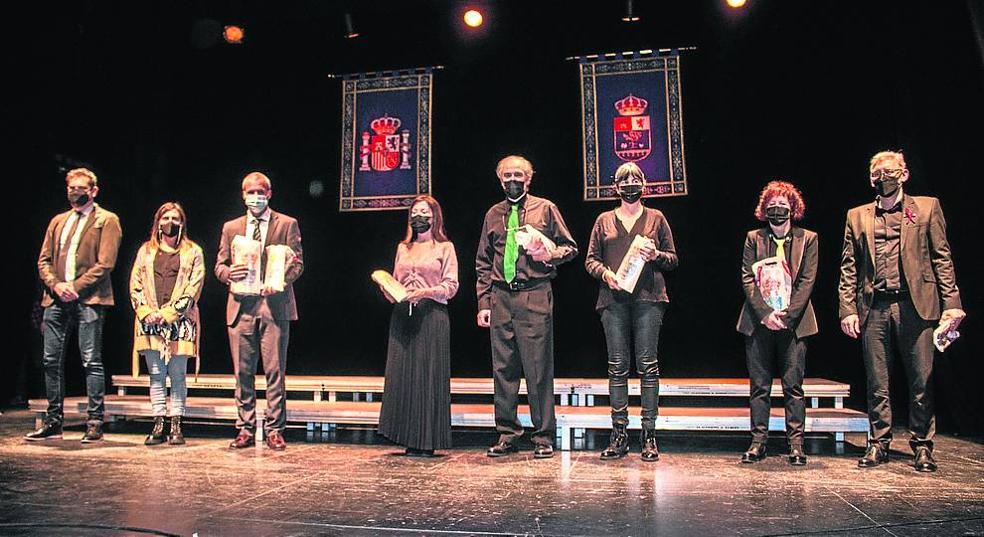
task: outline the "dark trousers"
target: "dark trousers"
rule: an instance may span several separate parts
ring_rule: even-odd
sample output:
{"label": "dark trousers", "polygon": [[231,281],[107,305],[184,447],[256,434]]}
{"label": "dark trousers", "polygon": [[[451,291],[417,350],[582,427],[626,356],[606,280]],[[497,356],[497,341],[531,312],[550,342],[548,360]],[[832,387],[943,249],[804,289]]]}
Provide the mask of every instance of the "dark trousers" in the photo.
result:
{"label": "dark trousers", "polygon": [[923,445],[932,449],[935,432],[935,419],[931,378],[934,356],[932,338],[934,323],[923,319],[919,316],[908,295],[893,297],[876,295],[864,324],[861,337],[867,380],[871,442],[877,442],[887,449],[892,439],[892,415],[889,391],[889,364],[892,358],[893,348],[898,350],[908,382],[910,444],[912,448]]}
{"label": "dark trousers", "polygon": [[494,382],[494,404],[496,428],[500,435],[500,441],[513,442],[523,435],[523,429],[517,415],[520,381],[525,376],[533,428],[532,439],[534,443],[552,445],[556,428],[554,390],[553,322],[552,313],[553,305],[552,290],[548,283],[532,289],[523,291],[512,291],[496,287],[492,290],[491,331],[492,363]]}
{"label": "dark trousers", "polygon": [[46,392],[48,403],[46,422],[56,424],[63,423],[65,389],[64,366],[67,338],[73,327],[77,327],[79,349],[84,370],[88,403],[87,409],[88,423],[102,424],[104,417],[105,378],[101,352],[105,310],[104,306],[90,306],[75,301],[68,303],[58,302],[46,308],[43,315],[43,345],[42,366],[44,370]]}
{"label": "dark trousers", "polygon": [[600,312],[607,344],[609,385],[613,424],[628,425],[628,376],[634,349],[637,369],[641,382],[642,427],[653,431],[658,411],[659,375],[657,352],[660,331],[666,303],[636,301],[624,303],[613,303]]}
{"label": "dark trousers", "polygon": [[255,378],[258,361],[262,359],[267,384],[266,391],[267,408],[265,415],[264,432],[282,432],[286,426],[286,402],[285,381],[286,361],[290,328],[289,321],[273,319],[265,299],[249,299],[243,301],[241,313],[236,323],[228,328],[234,371],[237,380],[235,395],[238,411],[237,428],[256,433],[256,401]]}
{"label": "dark trousers", "polygon": [[771,409],[771,391],[777,364],[781,377],[784,399],[786,432],[787,440],[790,446],[801,447],[803,443],[805,416],[806,412],[803,387],[802,386],[805,370],[805,358],[807,346],[805,340],[799,339],[792,330],[773,331],[764,326],[758,326],[751,336],[746,336],[746,361],[749,372],[750,394],[751,431],[753,442],[765,443],[768,438]]}

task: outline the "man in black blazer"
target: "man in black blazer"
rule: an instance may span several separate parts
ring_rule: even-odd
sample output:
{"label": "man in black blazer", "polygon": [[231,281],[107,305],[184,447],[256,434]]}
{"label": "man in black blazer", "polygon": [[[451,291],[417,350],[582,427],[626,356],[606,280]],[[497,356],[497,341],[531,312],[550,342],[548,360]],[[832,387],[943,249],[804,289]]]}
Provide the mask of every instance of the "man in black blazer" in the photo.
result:
{"label": "man in black blazer", "polygon": [[269,209],[268,203],[273,194],[270,179],[260,172],[251,172],[242,181],[242,194],[248,214],[224,223],[215,268],[217,278],[228,286],[247,277],[247,266],[233,263],[231,247],[234,238],[239,235],[261,242],[264,248],[261,266],[266,269],[266,247],[272,245],[287,245],[294,252],[286,271],[284,290],[279,292],[265,285],[260,295],[237,295],[230,290],[227,301],[226,316],[231,351],[237,382],[235,395],[239,414],[237,421],[238,435],[229,447],[238,449],[255,445],[256,417],[255,406],[256,402],[255,381],[257,361],[262,357],[267,383],[266,393],[267,405],[264,428],[267,446],[275,450],[286,449],[282,433],[286,425],[286,395],[285,388],[286,360],[290,323],[298,318],[292,283],[301,275],[303,268],[301,237],[296,219]]}
{"label": "man in black blazer", "polygon": [[876,200],[848,211],[843,246],[839,292],[839,313],[842,331],[850,337],[861,339],[867,379],[870,438],[866,453],[859,461],[859,467],[873,467],[885,462],[892,437],[888,364],[894,347],[898,349],[909,384],[909,412],[910,446],[915,454],[914,466],[918,471],[931,472],[938,468],[932,454],[935,423],[931,378],[933,363],[933,331],[938,321],[951,324],[954,330],[964,317],[940,205],[936,198],[904,195],[902,186],[910,178],[902,153],[886,151],[875,154],[870,162],[870,182],[877,192]]}

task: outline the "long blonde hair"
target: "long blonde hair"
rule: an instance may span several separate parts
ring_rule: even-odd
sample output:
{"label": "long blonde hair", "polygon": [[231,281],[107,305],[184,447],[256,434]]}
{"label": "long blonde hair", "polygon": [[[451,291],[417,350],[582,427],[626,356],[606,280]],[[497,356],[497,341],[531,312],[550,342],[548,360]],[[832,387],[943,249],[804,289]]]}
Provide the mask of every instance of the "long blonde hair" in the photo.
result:
{"label": "long blonde hair", "polygon": [[186,240],[190,240],[187,233],[187,219],[186,214],[182,206],[176,202],[166,202],[156,211],[150,232],[150,237],[149,242],[154,249],[159,248],[161,243],[160,220],[165,213],[172,210],[176,210],[179,214],[181,218],[181,230],[179,234],[177,246],[180,249],[184,244]]}

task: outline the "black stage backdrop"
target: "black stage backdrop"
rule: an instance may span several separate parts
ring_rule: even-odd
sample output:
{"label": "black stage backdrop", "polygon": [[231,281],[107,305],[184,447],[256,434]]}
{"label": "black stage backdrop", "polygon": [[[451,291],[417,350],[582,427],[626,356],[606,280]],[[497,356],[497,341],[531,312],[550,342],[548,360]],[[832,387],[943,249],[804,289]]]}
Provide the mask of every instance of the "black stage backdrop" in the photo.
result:
{"label": "black stage backdrop", "polygon": [[[47,219],[64,208],[64,158],[90,163],[100,177],[100,203],[121,215],[124,238],[114,279],[118,302],[106,325],[105,354],[108,374],[129,372],[132,313],[126,299],[126,279],[136,248],[148,234],[152,213],[164,200],[179,200],[189,212],[190,232],[213,264],[222,222],[243,213],[238,184],[246,172],[259,169],[273,178],[273,208],[300,218],[307,269],[296,285],[301,319],[292,329],[289,374],[383,374],[389,307],[368,277],[373,268],[389,268],[405,224],[404,212],[338,213],[340,83],[328,74],[445,64],[435,77],[433,128],[433,190],[445,209],[447,231],[459,251],[461,290],[451,304],[453,376],[490,376],[488,334],[476,326],[473,261],[483,213],[502,197],[493,170],[498,158],[511,152],[529,156],[537,171],[531,191],[557,202],[583,253],[561,269],[556,284],[556,375],[603,377],[606,373],[604,338],[594,307],[597,284],[585,274],[583,252],[594,217],[613,204],[583,202],[578,69],[564,57],[598,52],[697,46],[683,55],[683,96],[689,196],[645,201],[668,215],[682,262],[668,279],[672,304],[662,331],[660,363],[663,376],[745,376],[743,344],[734,327],[742,300],[737,273],[744,232],[758,224],[751,215],[760,189],[770,179],[785,178],[801,187],[808,204],[804,226],[820,233],[821,265],[814,298],[822,333],[811,341],[806,374],[846,381],[853,387],[852,407],[864,408],[864,376],[859,345],[838,331],[836,285],[845,211],[874,197],[867,183],[867,159],[879,149],[903,149],[913,176],[906,191],[941,198],[967,317],[963,338],[936,363],[942,428],[956,433],[981,433],[984,410],[979,382],[982,328],[979,186],[984,94],[980,3],[973,0],[924,3],[755,1],[737,12],[719,0],[635,3],[643,21],[631,26],[620,22],[622,2],[498,2],[485,4],[487,24],[477,37],[460,30],[461,6],[440,2],[308,2],[42,2],[11,21],[13,76],[4,77],[19,96],[5,103],[16,144],[6,190],[15,219],[9,222],[7,333],[14,333],[7,364],[35,361],[37,334],[28,323],[36,289],[35,259]],[[223,316],[225,288],[210,274],[203,295],[203,372],[231,373]],[[210,44],[207,19],[246,25],[245,45]],[[77,351],[68,355],[69,393],[82,393]],[[343,10],[351,9],[362,38],[341,39]],[[320,198],[309,191],[312,180],[324,185]],[[8,390],[17,376],[4,375]]]}

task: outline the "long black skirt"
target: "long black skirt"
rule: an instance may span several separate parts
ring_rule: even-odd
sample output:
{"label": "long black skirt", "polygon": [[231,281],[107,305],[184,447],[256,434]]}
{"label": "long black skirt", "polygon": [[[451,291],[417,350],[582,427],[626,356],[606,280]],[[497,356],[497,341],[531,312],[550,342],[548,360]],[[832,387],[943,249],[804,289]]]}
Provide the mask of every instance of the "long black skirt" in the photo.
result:
{"label": "long black skirt", "polygon": [[411,316],[409,304],[396,304],[391,317],[383,399],[379,424],[379,433],[399,444],[412,448],[426,450],[451,448],[450,391],[450,339],[449,319],[446,306],[430,300],[423,300],[412,308]]}

